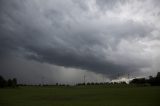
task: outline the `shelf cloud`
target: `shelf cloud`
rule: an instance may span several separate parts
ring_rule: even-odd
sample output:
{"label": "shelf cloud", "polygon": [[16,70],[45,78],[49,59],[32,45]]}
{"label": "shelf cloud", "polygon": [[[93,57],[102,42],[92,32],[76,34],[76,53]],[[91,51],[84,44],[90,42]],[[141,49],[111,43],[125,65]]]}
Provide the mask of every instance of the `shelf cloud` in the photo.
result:
{"label": "shelf cloud", "polygon": [[[121,76],[129,73],[135,76],[140,75],[154,75],[160,68],[160,13],[159,0],[148,0],[144,1],[134,0],[72,0],[22,0],[1,0],[0,5],[0,62],[4,65],[0,67],[2,74],[6,73],[7,69],[10,65],[10,57],[16,63],[15,67],[19,67],[18,63],[16,58],[24,60],[31,64],[33,61],[40,65],[41,64],[47,64],[51,66],[62,67],[67,70],[74,68],[78,72],[80,70],[86,70],[86,71],[104,75],[111,79],[116,78],[117,73]],[[29,71],[24,67],[28,67],[24,61],[23,67],[23,71]],[[47,65],[43,70],[43,75],[47,69]],[[63,73],[67,73],[70,71],[63,71]],[[16,74],[17,76],[21,76],[21,74]],[[14,70],[13,75],[17,72]],[[34,68],[34,65],[29,66]]]}

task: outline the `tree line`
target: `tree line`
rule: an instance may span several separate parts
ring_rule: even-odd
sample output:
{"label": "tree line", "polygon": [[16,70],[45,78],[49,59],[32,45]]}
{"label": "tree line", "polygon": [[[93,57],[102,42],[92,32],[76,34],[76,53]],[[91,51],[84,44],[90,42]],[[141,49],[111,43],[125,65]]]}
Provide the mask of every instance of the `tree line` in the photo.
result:
{"label": "tree line", "polygon": [[0,88],[9,87],[16,87],[17,85],[17,79],[16,78],[5,80],[1,75],[0,78]]}
{"label": "tree line", "polygon": [[142,86],[146,86],[144,85],[151,86],[160,86],[160,73],[159,71],[155,77],[149,76],[149,79],[143,78],[135,78],[130,81],[129,82],[128,84],[125,82],[99,82],[101,83],[94,82],[88,83],[90,82],[86,83],[80,83],[76,84],[77,86],[88,85],[104,85],[108,86],[112,85],[136,85],[140,86],[138,85]]}
{"label": "tree line", "polygon": [[135,84],[139,85],[144,84],[148,84],[152,86],[160,86],[160,72],[158,72],[156,76],[156,77],[149,76],[149,79],[141,78],[136,78],[130,81],[130,84]]}
{"label": "tree line", "polygon": [[[93,85],[104,85],[108,86],[112,85],[141,85],[145,86],[143,85],[156,86],[160,86],[160,73],[159,71],[155,77],[150,76],[148,79],[144,78],[137,78],[133,79],[128,83],[130,84],[128,84],[125,82],[118,82],[120,83],[116,82],[98,82],[100,83],[96,82],[92,82],[82,83],[77,83],[76,86],[80,86]],[[14,87],[18,86],[17,81],[17,79],[16,78],[5,80],[1,75],[0,77],[0,88],[9,87]],[[62,84],[56,83],[55,85],[41,84],[37,85],[40,86],[71,86],[67,84]],[[19,86],[27,86],[29,85],[23,84],[19,84]],[[34,86],[38,86],[36,85],[31,85]]]}

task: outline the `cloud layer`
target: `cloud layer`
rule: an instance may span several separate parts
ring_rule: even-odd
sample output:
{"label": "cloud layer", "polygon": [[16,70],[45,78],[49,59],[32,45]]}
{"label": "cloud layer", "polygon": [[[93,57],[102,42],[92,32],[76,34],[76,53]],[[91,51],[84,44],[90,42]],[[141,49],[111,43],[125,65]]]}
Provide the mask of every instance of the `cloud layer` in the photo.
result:
{"label": "cloud layer", "polygon": [[115,78],[115,74],[123,75],[127,73],[148,73],[152,74],[158,71],[160,62],[160,9],[158,4],[160,4],[158,0],[135,1],[117,0],[114,1],[110,0],[88,0],[84,1],[78,0],[47,0],[43,1],[39,0],[10,0],[12,1],[1,0],[0,13],[0,58],[4,59],[11,57],[16,57],[26,59],[29,61],[35,61],[68,68],[74,68],[78,70],[87,70],[96,73],[106,74],[110,78]]}

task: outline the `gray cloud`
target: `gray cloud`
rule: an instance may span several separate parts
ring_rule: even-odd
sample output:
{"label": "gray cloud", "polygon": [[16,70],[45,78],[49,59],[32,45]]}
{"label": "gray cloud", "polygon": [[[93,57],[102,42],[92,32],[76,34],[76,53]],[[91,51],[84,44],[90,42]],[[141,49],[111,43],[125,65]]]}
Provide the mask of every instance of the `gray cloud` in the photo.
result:
{"label": "gray cloud", "polygon": [[160,40],[159,36],[160,32],[160,22],[159,18],[160,8],[156,5],[155,1],[115,1],[97,1],[93,0],[85,1],[68,0],[64,2],[60,0],[52,0],[42,1],[38,0],[32,1],[19,0],[9,1],[1,0],[0,15],[0,57],[4,59],[10,57],[15,56],[27,59],[28,62],[33,60],[38,62],[47,63],[68,68],[72,68],[91,71],[91,72],[105,74],[110,78],[114,78],[116,73],[117,74],[123,75],[127,73],[138,73],[142,72],[143,74],[148,72],[155,73],[159,67],[154,63],[159,61],[158,59],[160,51],[157,46],[160,46]]}

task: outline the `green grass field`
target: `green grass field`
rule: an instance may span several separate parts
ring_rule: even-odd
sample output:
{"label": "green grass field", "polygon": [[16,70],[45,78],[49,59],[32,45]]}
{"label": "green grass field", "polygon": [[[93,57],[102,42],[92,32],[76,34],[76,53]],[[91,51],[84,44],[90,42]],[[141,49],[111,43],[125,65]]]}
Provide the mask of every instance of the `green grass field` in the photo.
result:
{"label": "green grass field", "polygon": [[96,86],[76,86],[74,87],[26,87],[10,88],[0,89],[0,106],[160,106],[160,87],[116,87]]}

